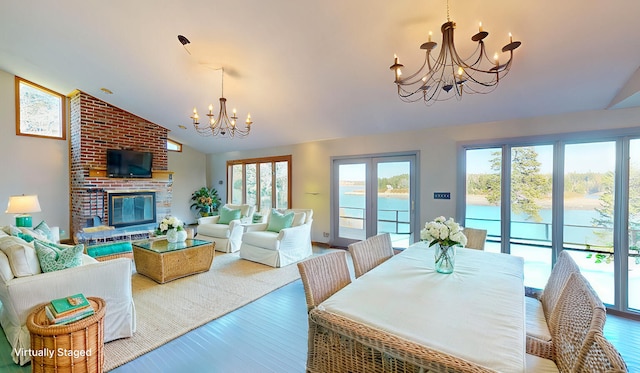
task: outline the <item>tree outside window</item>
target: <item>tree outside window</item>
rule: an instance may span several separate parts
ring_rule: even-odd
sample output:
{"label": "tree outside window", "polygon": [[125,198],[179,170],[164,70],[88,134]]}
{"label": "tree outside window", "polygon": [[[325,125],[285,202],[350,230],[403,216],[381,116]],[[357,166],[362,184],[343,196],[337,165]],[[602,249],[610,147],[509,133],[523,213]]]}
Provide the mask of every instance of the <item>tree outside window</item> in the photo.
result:
{"label": "tree outside window", "polygon": [[16,76],[15,78],[16,102],[16,134],[19,135],[54,138],[59,139],[66,139],[66,97],[56,92]]}

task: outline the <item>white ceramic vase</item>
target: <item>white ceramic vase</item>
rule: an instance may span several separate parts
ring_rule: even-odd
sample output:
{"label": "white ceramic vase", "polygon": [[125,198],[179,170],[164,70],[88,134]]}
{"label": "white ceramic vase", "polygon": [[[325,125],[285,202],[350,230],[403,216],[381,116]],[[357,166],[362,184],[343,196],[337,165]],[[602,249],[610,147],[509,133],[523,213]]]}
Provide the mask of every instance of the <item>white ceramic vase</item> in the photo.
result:
{"label": "white ceramic vase", "polygon": [[175,229],[170,229],[167,231],[166,238],[169,243],[173,243],[178,242],[178,233],[177,229],[173,228]]}
{"label": "white ceramic vase", "polygon": [[186,230],[182,229],[184,230],[177,231],[176,236],[177,234],[177,238],[176,242],[182,242],[186,241],[188,235]]}

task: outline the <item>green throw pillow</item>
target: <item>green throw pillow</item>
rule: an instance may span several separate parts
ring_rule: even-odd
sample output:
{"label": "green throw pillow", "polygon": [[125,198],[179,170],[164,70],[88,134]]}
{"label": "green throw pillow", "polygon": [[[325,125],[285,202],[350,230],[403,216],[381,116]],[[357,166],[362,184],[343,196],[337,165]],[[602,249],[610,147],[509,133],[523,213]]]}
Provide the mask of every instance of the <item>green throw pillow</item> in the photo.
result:
{"label": "green throw pillow", "polygon": [[220,217],[218,223],[219,224],[228,224],[233,220],[240,219],[241,215],[241,210],[239,209],[232,209],[226,206],[223,206],[220,210]]}
{"label": "green throw pillow", "polygon": [[45,221],[41,221],[35,228],[32,229],[35,231],[46,237],[47,237],[48,240],[53,241],[52,232],[50,228]]}
{"label": "green throw pillow", "polygon": [[280,213],[277,209],[272,209],[267,228],[267,231],[270,231],[278,233],[280,230],[291,227],[294,217],[294,213],[292,212],[285,214]]}
{"label": "green throw pillow", "polygon": [[84,249],[84,245],[80,244],[75,246],[65,245],[59,245],[38,240],[35,240],[34,244],[42,272],[50,272],[75,267],[82,265],[82,256]]}

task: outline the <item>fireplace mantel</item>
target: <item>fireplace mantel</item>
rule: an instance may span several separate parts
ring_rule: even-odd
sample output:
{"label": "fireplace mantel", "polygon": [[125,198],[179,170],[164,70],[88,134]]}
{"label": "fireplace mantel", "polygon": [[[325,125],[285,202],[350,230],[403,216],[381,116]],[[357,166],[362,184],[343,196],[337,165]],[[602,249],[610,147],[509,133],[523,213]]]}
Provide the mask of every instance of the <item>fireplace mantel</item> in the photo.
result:
{"label": "fireplace mantel", "polygon": [[[152,179],[156,181],[165,181],[169,182],[173,180],[173,172],[165,170],[152,170]],[[89,170],[89,177],[102,178],[108,178],[106,168],[98,167],[90,167]]]}

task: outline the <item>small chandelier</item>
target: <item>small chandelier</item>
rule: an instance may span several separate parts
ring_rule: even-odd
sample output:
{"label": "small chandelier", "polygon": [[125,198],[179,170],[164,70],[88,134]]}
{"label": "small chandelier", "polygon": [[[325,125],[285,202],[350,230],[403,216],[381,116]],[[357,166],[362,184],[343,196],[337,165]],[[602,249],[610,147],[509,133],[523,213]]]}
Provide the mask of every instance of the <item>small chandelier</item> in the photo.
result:
{"label": "small chandelier", "polygon": [[498,53],[495,53],[493,61],[487,56],[483,40],[488,36],[488,32],[484,31],[480,22],[479,32],[471,37],[471,41],[478,42],[477,48],[469,58],[465,59],[461,58],[456,50],[454,43],[454,31],[456,24],[449,19],[449,4],[447,0],[447,22],[442,25],[442,47],[436,59],[430,54],[438,45],[431,40],[432,34],[430,31],[428,41],[421,45],[420,49],[426,50],[424,63],[417,72],[406,77],[402,77],[401,69],[403,65],[399,63],[398,57],[394,55],[394,63],[390,68],[394,73],[399,96],[403,102],[415,102],[421,100],[429,106],[436,101],[444,101],[454,97],[460,101],[463,93],[471,94],[478,93],[484,94],[492,92],[497,86],[500,80],[507,74],[511,67],[513,56],[513,51],[521,45],[520,41],[513,41],[511,34],[509,43],[502,48],[502,52],[509,52],[509,59],[504,63],[500,63]]}
{"label": "small chandelier", "polygon": [[228,116],[226,106],[226,99],[223,92],[224,86],[224,68],[218,69],[222,71],[222,76],[220,104],[219,112],[217,118],[213,113],[213,104],[209,105],[206,116],[209,117],[208,124],[204,125],[200,125],[197,109],[194,107],[193,112],[193,116],[189,117],[193,120],[194,127],[199,134],[203,136],[216,136],[233,138],[237,135],[242,138],[250,133],[252,121],[249,113],[247,117],[244,128],[239,128],[236,124],[237,118],[238,120],[235,107],[231,116]]}

